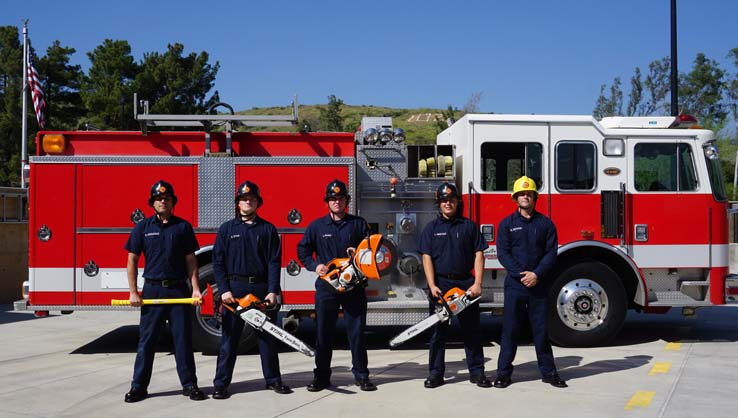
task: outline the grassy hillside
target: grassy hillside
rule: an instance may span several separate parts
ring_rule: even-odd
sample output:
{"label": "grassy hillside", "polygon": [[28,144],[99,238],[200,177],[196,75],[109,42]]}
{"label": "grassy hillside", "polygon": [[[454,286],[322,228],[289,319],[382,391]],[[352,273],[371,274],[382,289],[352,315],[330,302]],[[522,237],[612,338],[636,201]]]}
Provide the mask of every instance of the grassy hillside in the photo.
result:
{"label": "grassy hillside", "polygon": [[[405,129],[408,143],[414,144],[435,142],[437,131],[435,120],[436,115],[440,117],[442,110],[429,108],[403,109],[366,105],[350,105],[344,104],[342,108],[344,131],[353,133],[359,125],[363,116],[389,116],[393,118],[393,127]],[[326,105],[299,105],[298,114],[300,121],[307,120],[310,124],[313,131],[320,131],[320,108]],[[239,114],[264,115],[270,115],[291,114],[291,107],[268,107],[266,108],[254,108],[249,110],[237,112]],[[258,128],[258,130],[279,131],[293,131],[299,129],[295,127],[286,127],[284,128]]]}

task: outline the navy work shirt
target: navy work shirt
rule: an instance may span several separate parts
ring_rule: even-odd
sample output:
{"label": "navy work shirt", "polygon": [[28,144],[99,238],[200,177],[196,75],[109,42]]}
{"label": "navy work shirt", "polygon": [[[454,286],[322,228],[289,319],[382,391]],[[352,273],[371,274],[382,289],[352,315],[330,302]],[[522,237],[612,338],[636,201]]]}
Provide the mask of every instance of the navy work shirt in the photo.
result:
{"label": "navy work shirt", "polygon": [[326,264],[336,258],[347,258],[346,249],[350,247],[357,247],[362,239],[366,238],[369,233],[368,225],[363,218],[348,214],[341,220],[335,222],[329,214],[313,221],[306,230],[297,247],[298,257],[304,266],[310,271],[314,271],[319,264]]}
{"label": "navy work shirt", "polygon": [[520,281],[522,271],[532,271],[537,275],[539,282],[545,286],[534,286],[531,290],[539,287],[544,288],[550,285],[544,278],[554,265],[557,255],[558,243],[556,227],[550,219],[535,210],[530,219],[521,215],[519,211],[515,211],[500,222],[496,248],[499,261],[507,271],[506,286],[522,289],[527,289]]}
{"label": "navy work shirt", "polygon": [[136,224],[125,246],[127,251],[138,256],[143,252],[145,263],[143,278],[153,280],[170,280],[187,279],[187,274],[185,256],[198,250],[199,246],[190,222],[172,215],[167,223],[162,223],[156,215]]}
{"label": "navy work shirt", "polygon": [[281,252],[281,242],[275,226],[269,222],[257,216],[251,224],[242,221],[240,217],[227,221],[220,226],[213,249],[213,269],[218,287],[221,294],[231,291],[227,276],[233,275],[266,278],[269,293],[280,294]]}
{"label": "navy work shirt", "polygon": [[449,219],[439,215],[436,219],[427,225],[421,235],[418,249],[420,253],[431,256],[436,276],[455,275],[467,275],[471,276],[471,272],[474,268],[475,257],[476,251],[484,251],[488,246],[475,223],[466,218],[457,216]]}

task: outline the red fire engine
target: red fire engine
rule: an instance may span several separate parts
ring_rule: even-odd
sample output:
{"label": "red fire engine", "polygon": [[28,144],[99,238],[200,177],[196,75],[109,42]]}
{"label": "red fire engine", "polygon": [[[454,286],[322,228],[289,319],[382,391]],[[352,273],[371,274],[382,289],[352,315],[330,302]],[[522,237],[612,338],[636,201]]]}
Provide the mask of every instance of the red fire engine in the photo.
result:
{"label": "red fire engine", "polygon": [[[363,217],[392,244],[383,249],[381,262],[388,272],[368,287],[369,303],[368,325],[412,325],[427,316],[425,281],[415,243],[424,226],[437,215],[434,192],[441,181],[455,181],[463,195],[465,214],[478,223],[487,241],[482,310],[501,313],[505,272],[495,257],[495,234],[500,220],[515,209],[510,197],[513,181],[522,174],[533,178],[540,187],[537,209],[552,218],[558,227],[560,248],[557,265],[551,276],[550,336],[558,344],[586,346],[604,343],[620,330],[628,308],[655,313],[682,306],[688,314],[698,307],[737,302],[738,281],[729,276],[727,205],[717,148],[711,130],[684,128],[695,121],[687,117],[615,117],[598,121],[589,116],[502,115],[467,114],[439,135],[435,145],[406,145],[402,130],[392,130],[390,118],[364,118],[362,133],[236,132],[238,127],[292,125],[298,123],[296,103],[289,116],[201,115],[158,115],[136,112],[141,132],[45,131],[36,136],[38,155],[30,158],[29,280],[27,298],[14,306],[42,315],[54,311],[131,309],[110,305],[110,299],[128,298],[124,244],[134,224],[149,215],[147,196],[149,186],[161,177],[175,185],[179,200],[175,214],[192,222],[202,248],[197,254],[203,292],[210,283],[216,305],[196,309],[195,345],[208,351],[218,344],[220,322],[211,261],[212,244],[219,224],[232,217],[235,186],[247,179],[259,184],[265,203],[259,213],[278,227],[283,245],[282,326],[293,331],[300,320],[312,316],[315,274],[304,269],[297,258],[296,246],[309,222],[325,213],[322,197],[324,185],[336,177],[346,182],[353,198],[350,209]],[[191,131],[153,131],[167,126],[199,128]]]}

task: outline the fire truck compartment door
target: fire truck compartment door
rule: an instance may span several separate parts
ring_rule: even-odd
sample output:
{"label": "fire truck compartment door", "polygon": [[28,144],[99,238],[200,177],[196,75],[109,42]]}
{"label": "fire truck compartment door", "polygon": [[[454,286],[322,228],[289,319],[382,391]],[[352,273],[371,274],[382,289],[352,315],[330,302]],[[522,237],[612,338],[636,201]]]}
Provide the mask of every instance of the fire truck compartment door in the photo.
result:
{"label": "fire truck compartment door", "polygon": [[[319,164],[303,165],[297,165],[289,164],[289,160],[285,159],[283,164],[258,165],[245,163],[237,165],[236,172],[236,181],[239,185],[243,181],[250,180],[258,185],[264,204],[259,210],[259,215],[272,223],[278,228],[306,228],[311,221],[328,213],[323,199],[326,185],[335,179],[346,182],[349,188],[349,192],[353,195],[352,184],[349,180],[350,174],[349,165],[323,165]],[[296,220],[299,213],[299,222],[291,224],[290,219]]]}

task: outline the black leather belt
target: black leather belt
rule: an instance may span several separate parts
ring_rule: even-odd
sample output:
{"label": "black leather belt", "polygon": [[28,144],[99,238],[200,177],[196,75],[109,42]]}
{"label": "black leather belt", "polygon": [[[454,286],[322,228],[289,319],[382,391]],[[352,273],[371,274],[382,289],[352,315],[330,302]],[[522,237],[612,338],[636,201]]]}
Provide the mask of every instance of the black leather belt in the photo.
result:
{"label": "black leather belt", "polygon": [[471,277],[471,274],[461,274],[451,273],[445,274],[437,273],[438,278],[439,277],[446,278],[452,280],[462,280]]}
{"label": "black leather belt", "polygon": [[167,279],[162,280],[154,279],[145,279],[145,283],[156,286],[166,287],[167,288],[172,287],[176,287],[185,285],[186,280],[182,279],[171,279],[173,280]]}
{"label": "black leather belt", "polygon": [[262,283],[266,283],[267,281],[266,277],[248,276],[235,275],[231,275],[227,278],[230,280],[242,282],[252,284]]}

